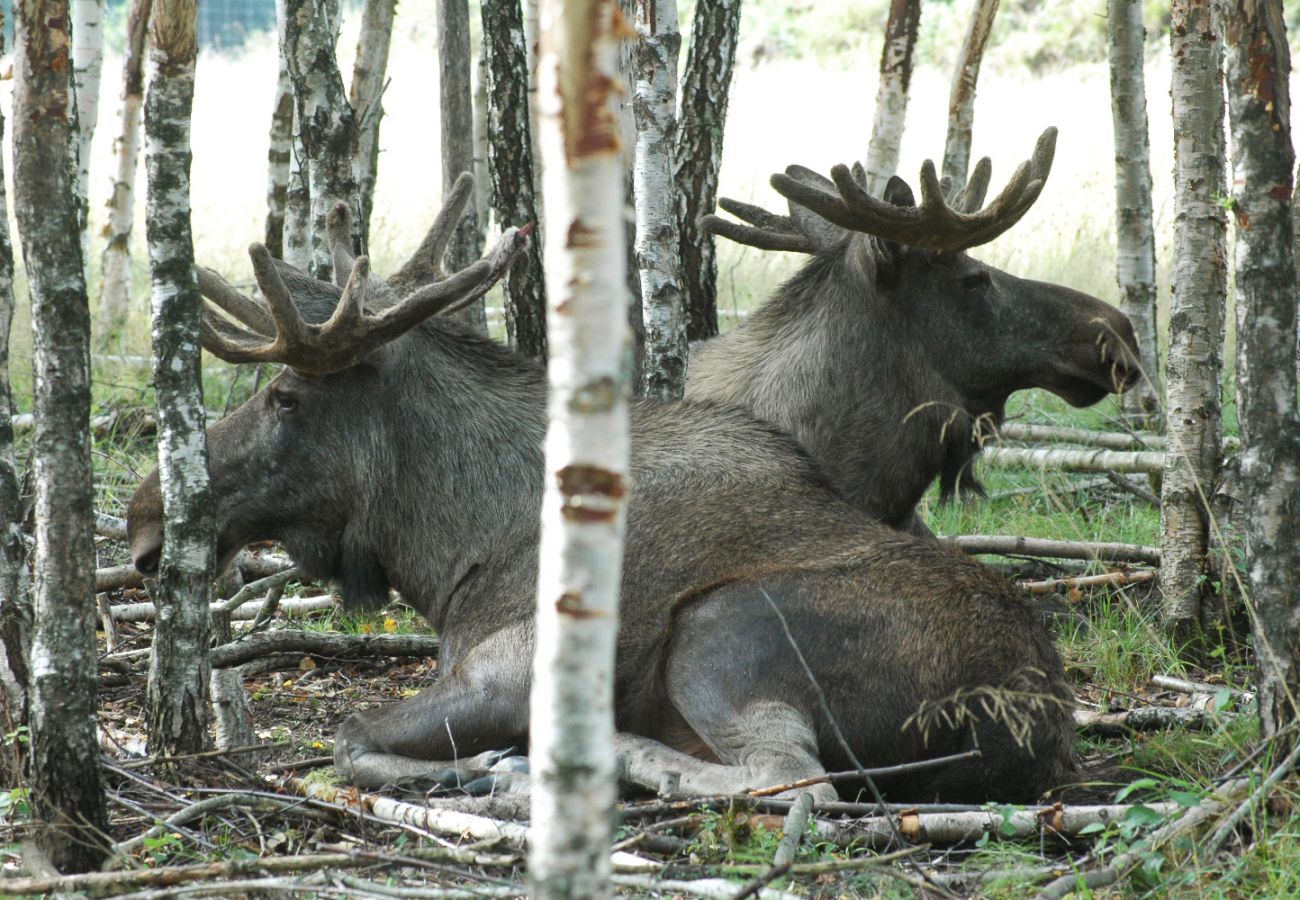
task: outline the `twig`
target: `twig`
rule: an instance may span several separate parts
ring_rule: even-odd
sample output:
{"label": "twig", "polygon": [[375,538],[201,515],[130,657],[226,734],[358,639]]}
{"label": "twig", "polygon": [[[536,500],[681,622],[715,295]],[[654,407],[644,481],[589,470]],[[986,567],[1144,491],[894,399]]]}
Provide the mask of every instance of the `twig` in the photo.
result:
{"label": "twig", "polygon": [[269,774],[298,771],[332,765],[334,761],[333,756],[319,756],[306,759],[281,763],[265,767],[262,771]]}
{"label": "twig", "polygon": [[1059,496],[1087,491],[1109,484],[1109,479],[1103,476],[1084,480],[1079,480],[1063,485],[1055,485],[1045,489],[1043,485],[1039,484],[1004,489],[990,494],[989,499],[994,500],[1008,499],[1020,496],[1037,495],[1048,493]]}
{"label": "twig", "polygon": [[1205,856],[1210,857],[1216,854],[1241,821],[1257,806],[1266,799],[1275,786],[1294,771],[1300,758],[1300,743],[1297,743],[1281,764],[1274,769],[1262,783],[1228,816],[1222,821],[1204,844]]}
{"label": "twig", "polygon": [[1015,536],[990,535],[953,536],[947,540],[970,554],[990,554],[1051,557],[1073,559],[1087,559],[1105,562],[1133,562],[1155,565],[1160,565],[1160,548],[1118,543],[1061,541]]}
{"label": "twig", "polygon": [[1105,736],[1123,735],[1136,731],[1149,731],[1173,728],[1204,729],[1212,727],[1236,715],[1230,712],[1217,712],[1191,707],[1175,707],[1147,706],[1119,712],[1097,712],[1085,710],[1074,710],[1074,720],[1081,733]]}
{"label": "twig", "polygon": [[[652,876],[632,874],[616,874],[611,877],[615,886],[663,894],[679,893],[714,900],[731,900],[735,892],[735,885],[724,879],[702,879],[693,881],[660,879]],[[764,900],[802,900],[796,895],[770,889],[762,889],[759,895]]]}
{"label": "twig", "polygon": [[1127,452],[1102,449],[1093,450],[1039,449],[992,447],[983,449],[981,457],[989,464],[999,467],[1054,468],[1074,471],[1158,474],[1163,472],[1165,453],[1156,451]]}
{"label": "twig", "polygon": [[1079,589],[1108,586],[1117,587],[1149,582],[1155,580],[1157,572],[1151,568],[1124,572],[1111,572],[1097,575],[1057,578],[1034,581],[1019,582],[1019,586],[1033,594],[1045,594],[1055,592],[1058,588]]}
{"label": "twig", "polygon": [[1057,442],[1099,447],[1116,450],[1163,450],[1166,446],[1166,439],[1161,435],[1118,432],[1101,432],[1081,429],[1026,423],[1004,423],[999,429],[1000,436],[1005,439],[1026,442]]}
{"label": "twig", "polygon": [[102,626],[105,636],[106,648],[110,653],[118,647],[119,639],[106,593],[96,593],[96,600],[97,608]]}
{"label": "twig", "polygon": [[115,760],[114,765],[123,769],[127,769],[150,766],[157,763],[167,763],[184,760],[215,758],[246,753],[254,753],[284,748],[290,746],[290,742],[278,742],[276,743],[247,745],[229,748],[166,756],[151,756],[139,759],[125,760]]}
{"label": "twig", "polygon": [[1216,695],[1223,691],[1229,691],[1236,701],[1243,704],[1254,702],[1257,696],[1254,692],[1238,689],[1225,685],[1217,685],[1199,682],[1195,682],[1162,675],[1154,675],[1151,680],[1153,685],[1169,690],[1187,694],[1205,694]]}
{"label": "twig", "polygon": [[811,794],[806,793],[799,796],[784,820],[781,840],[773,857],[773,866],[789,868],[793,863],[807,826],[813,803],[813,798]]}
{"label": "twig", "polygon": [[266,797],[240,793],[233,793],[212,797],[192,803],[165,819],[161,819],[152,827],[138,835],[115,845],[114,849],[116,853],[127,854],[135,852],[149,840],[169,831],[176,830],[172,826],[181,825],[202,818],[211,812],[233,806],[239,806],[260,811],[278,812],[302,806],[299,800],[276,801]]}
{"label": "twig", "polygon": [[244,585],[232,597],[227,600],[215,605],[226,613],[230,613],[259,595],[277,588],[282,588],[290,581],[298,577],[299,572],[297,566],[292,566],[286,569]]}
{"label": "twig", "polygon": [[[775,862],[766,872],[750,881],[738,892],[732,896],[730,900],[746,900],[761,893],[763,889],[771,883],[788,873],[792,865],[788,860],[783,862]],[[805,794],[800,799],[812,796]]]}
{"label": "twig", "polygon": [[294,652],[332,658],[351,657],[436,657],[439,645],[438,639],[430,635],[363,635],[329,634],[293,630],[283,630],[249,635],[212,649],[211,664],[214,668],[224,668],[238,665],[263,656],[276,653]]}
{"label": "twig", "polygon": [[979,757],[981,754],[978,748],[956,754],[892,766],[829,773],[789,783],[751,790],[746,793],[752,797],[767,797],[788,791],[820,784],[840,781],[863,780],[867,777],[874,778],[890,777],[943,767],[957,762]]}
{"label": "twig", "polygon": [[1156,507],[1160,507],[1160,500],[1154,493],[1120,474],[1109,471],[1106,475],[1107,480],[1123,491]]}

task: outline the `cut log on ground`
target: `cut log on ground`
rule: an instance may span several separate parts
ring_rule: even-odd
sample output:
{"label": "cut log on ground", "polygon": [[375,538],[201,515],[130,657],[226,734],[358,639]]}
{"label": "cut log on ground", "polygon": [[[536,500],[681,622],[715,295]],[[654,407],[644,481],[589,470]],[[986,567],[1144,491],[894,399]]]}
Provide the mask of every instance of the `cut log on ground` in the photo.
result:
{"label": "cut log on ground", "polygon": [[1094,560],[1100,562],[1160,564],[1161,554],[1159,548],[1119,543],[1061,541],[1015,536],[991,535],[953,536],[947,540],[970,554],[994,554],[1010,556],[1028,556]]}
{"label": "cut log on ground", "polygon": [[1060,469],[1070,471],[1105,472],[1159,474],[1163,471],[1165,456],[1163,452],[1150,451],[1130,452],[1101,449],[1094,450],[1036,449],[999,447],[986,447],[980,457],[990,465],[998,467],[1020,467],[1046,469]]}
{"label": "cut log on ground", "polygon": [[1163,451],[1166,447],[1166,441],[1163,435],[1146,433],[1104,432],[1075,428],[1023,423],[1005,423],[998,430],[1002,439],[1026,442],[1066,443],[1124,451],[1142,450]]}
{"label": "cut log on ground", "polygon": [[386,657],[437,657],[439,640],[431,635],[365,635],[329,634],[292,630],[252,634],[212,650],[212,668],[225,668],[238,665],[260,657],[278,653],[293,652],[329,658]]}
{"label": "cut log on ground", "polygon": [[1223,712],[1213,712],[1203,708],[1181,707],[1147,706],[1119,712],[1100,712],[1085,710],[1075,710],[1074,715],[1075,722],[1081,733],[1099,736],[1113,736],[1124,735],[1137,731],[1152,731],[1176,728],[1191,729],[1208,729],[1222,723],[1234,714]]}

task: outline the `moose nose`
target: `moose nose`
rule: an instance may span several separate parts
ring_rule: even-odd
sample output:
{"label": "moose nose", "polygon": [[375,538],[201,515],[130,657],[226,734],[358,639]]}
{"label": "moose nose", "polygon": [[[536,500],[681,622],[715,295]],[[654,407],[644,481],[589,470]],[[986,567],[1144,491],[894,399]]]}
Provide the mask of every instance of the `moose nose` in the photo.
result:
{"label": "moose nose", "polygon": [[134,562],[136,568],[142,575],[151,577],[157,575],[161,556],[161,545],[145,550],[135,557]]}

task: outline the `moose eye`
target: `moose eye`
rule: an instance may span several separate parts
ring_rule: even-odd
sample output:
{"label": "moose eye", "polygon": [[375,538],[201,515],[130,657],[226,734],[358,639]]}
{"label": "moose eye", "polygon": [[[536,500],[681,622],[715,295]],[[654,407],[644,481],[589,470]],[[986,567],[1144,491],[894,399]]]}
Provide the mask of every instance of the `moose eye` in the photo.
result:
{"label": "moose eye", "polygon": [[292,395],[277,391],[272,394],[271,399],[272,404],[277,412],[285,413],[292,412],[298,406],[298,398]]}

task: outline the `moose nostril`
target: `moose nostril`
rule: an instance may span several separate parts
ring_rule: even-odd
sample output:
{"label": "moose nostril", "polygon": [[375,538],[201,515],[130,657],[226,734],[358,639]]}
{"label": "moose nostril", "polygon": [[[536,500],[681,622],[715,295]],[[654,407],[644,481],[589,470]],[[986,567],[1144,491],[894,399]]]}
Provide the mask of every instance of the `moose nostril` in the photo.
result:
{"label": "moose nostril", "polygon": [[135,567],[143,576],[153,576],[157,574],[160,562],[161,554],[161,547],[157,547],[142,554],[135,559]]}

